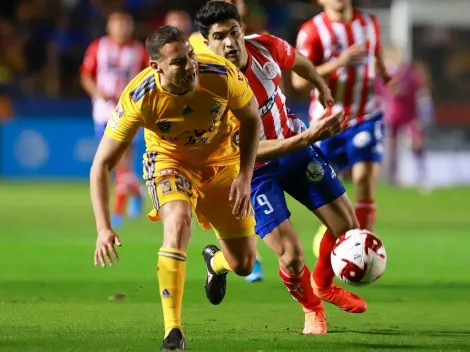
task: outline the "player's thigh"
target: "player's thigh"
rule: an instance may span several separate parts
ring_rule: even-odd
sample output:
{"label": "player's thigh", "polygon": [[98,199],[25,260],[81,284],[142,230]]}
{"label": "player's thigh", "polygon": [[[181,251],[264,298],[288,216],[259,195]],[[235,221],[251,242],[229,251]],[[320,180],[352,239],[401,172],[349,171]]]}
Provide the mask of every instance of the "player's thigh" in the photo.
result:
{"label": "player's thigh", "polygon": [[290,220],[291,219],[286,219],[263,238],[265,243],[278,258],[282,266],[292,272],[299,273],[302,269],[304,265],[304,253],[301,241]]}
{"label": "player's thigh", "polygon": [[330,203],[341,196],[345,193],[345,189],[333,168],[318,148],[311,146],[304,155],[301,163],[300,163],[283,177],[281,184],[282,188],[295,199],[312,211]]}
{"label": "player's thigh", "polygon": [[232,238],[248,237],[254,234],[255,219],[250,211],[250,215],[242,219],[237,219],[233,213],[233,201],[229,201],[231,185],[234,179],[238,176],[239,170],[239,165],[230,165],[224,167],[214,168],[215,172],[210,181],[205,183],[201,190],[201,195],[196,208],[196,212],[200,218],[204,219],[216,233],[217,237],[225,239]]}
{"label": "player's thigh", "polygon": [[252,183],[251,197],[251,201],[254,211],[256,222],[255,230],[259,237],[263,239],[266,235],[270,233],[291,216],[291,214],[287,206],[284,191],[278,182],[278,178],[274,176],[269,171],[267,176],[264,170],[265,166],[260,169],[255,170]]}
{"label": "player's thigh", "polygon": [[331,232],[337,237],[349,230],[359,228],[359,224],[353,207],[346,193],[332,201],[313,211],[314,213]]}
{"label": "player's thigh", "polygon": [[176,201],[180,201],[188,203],[190,209],[194,209],[197,204],[197,187],[192,173],[186,169],[179,163],[168,160],[158,160],[158,153],[150,151],[144,154],[143,166],[143,176],[146,182],[147,188],[152,201],[153,208],[148,217],[152,220],[160,220],[160,210],[165,204]]}

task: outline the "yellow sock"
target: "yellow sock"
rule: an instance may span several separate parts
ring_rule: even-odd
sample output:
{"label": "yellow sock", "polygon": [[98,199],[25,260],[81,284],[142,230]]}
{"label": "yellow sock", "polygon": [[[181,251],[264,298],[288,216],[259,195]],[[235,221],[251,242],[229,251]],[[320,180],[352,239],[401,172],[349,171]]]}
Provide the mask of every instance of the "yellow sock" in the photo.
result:
{"label": "yellow sock", "polygon": [[211,261],[211,266],[214,271],[218,274],[222,274],[228,271],[232,271],[222,251],[218,251],[214,256]]}
{"label": "yellow sock", "polygon": [[170,332],[172,328],[178,328],[182,330],[181,316],[182,306],[182,302],[186,272],[186,253],[180,250],[173,248],[169,248],[161,247],[158,253],[157,274],[162,305],[164,320],[165,336]]}

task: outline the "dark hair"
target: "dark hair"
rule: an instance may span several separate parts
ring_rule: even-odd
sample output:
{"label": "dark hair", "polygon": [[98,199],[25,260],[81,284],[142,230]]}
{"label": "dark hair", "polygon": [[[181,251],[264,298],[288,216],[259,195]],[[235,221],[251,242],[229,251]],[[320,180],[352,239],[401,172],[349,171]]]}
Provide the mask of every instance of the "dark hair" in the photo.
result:
{"label": "dark hair", "polygon": [[236,22],[241,23],[241,19],[236,6],[226,2],[220,1],[209,1],[198,11],[196,15],[195,22],[196,26],[201,34],[207,39],[209,33],[210,27],[217,23],[232,19],[238,21]]}
{"label": "dark hair", "polygon": [[160,51],[166,44],[182,40],[184,36],[183,32],[179,29],[175,27],[167,25],[165,25],[157,28],[152,34],[148,36],[145,42],[146,49],[151,59],[155,60],[161,57],[161,53]]}

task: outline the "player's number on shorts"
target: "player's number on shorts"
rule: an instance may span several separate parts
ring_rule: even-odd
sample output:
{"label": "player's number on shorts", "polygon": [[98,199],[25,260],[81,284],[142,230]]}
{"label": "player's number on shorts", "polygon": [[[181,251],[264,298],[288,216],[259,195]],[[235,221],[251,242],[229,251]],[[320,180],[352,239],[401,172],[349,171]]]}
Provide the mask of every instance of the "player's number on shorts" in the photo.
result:
{"label": "player's number on shorts", "polygon": [[267,215],[273,212],[274,210],[272,206],[269,201],[265,195],[266,194],[261,194],[256,197],[256,199],[257,201],[260,206],[265,206],[268,208],[263,212]]}

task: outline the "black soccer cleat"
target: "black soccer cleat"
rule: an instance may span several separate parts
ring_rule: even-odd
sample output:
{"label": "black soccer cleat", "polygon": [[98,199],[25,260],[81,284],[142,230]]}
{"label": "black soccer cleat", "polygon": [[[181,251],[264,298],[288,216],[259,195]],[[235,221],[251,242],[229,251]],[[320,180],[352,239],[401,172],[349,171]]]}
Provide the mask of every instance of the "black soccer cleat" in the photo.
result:
{"label": "black soccer cleat", "polygon": [[185,347],[183,335],[180,329],[176,328],[173,328],[164,339],[163,342],[162,346],[160,347],[160,351],[166,351],[185,350]]}
{"label": "black soccer cleat", "polygon": [[213,305],[217,305],[221,303],[225,296],[226,292],[227,273],[217,274],[212,268],[211,264],[211,260],[214,256],[219,250],[218,246],[212,245],[207,245],[202,252],[204,260],[206,264],[207,274],[206,278],[205,285],[206,296]]}

